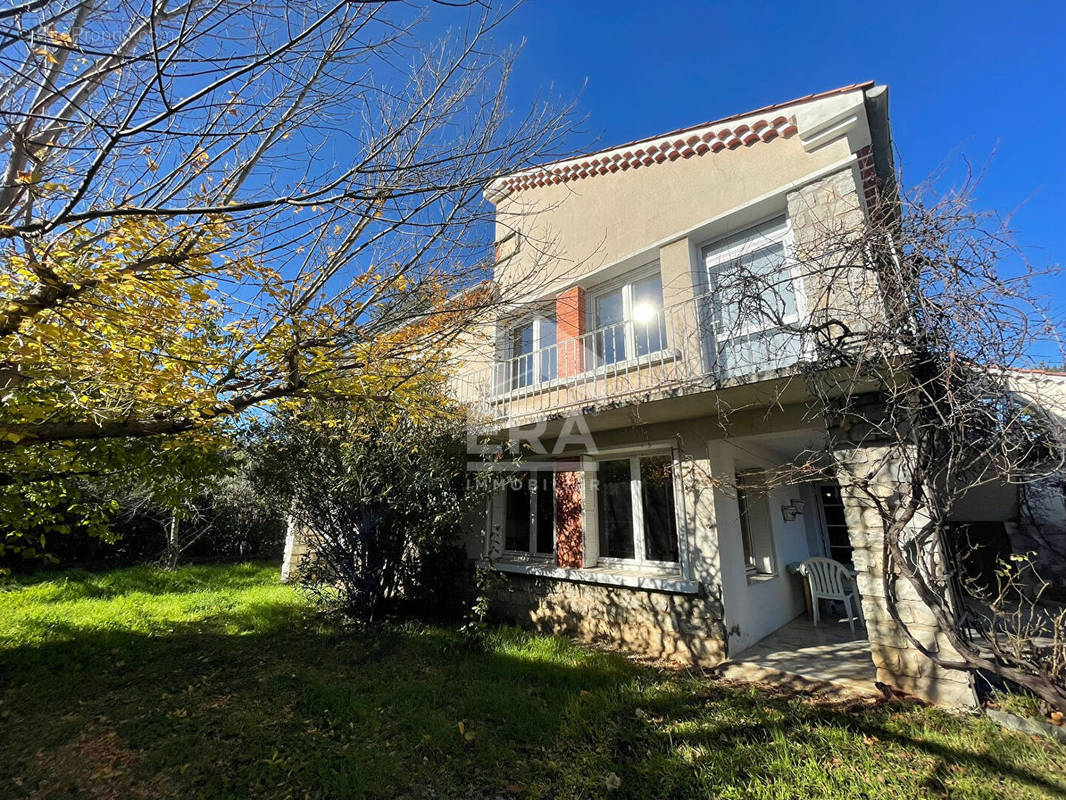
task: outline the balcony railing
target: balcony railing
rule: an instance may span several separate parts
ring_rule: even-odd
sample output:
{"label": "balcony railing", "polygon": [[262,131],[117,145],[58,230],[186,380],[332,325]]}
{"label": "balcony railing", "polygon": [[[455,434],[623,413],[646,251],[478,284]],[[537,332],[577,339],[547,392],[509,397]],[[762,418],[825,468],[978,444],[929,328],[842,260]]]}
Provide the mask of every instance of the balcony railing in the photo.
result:
{"label": "balcony railing", "polygon": [[479,417],[507,424],[520,424],[571,410],[662,397],[713,388],[727,382],[793,366],[804,356],[801,337],[789,328],[732,325],[728,333],[722,331],[722,314],[708,294],[661,309],[645,318],[610,325],[532,352],[500,360],[491,365],[463,372],[454,380],[458,396]]}

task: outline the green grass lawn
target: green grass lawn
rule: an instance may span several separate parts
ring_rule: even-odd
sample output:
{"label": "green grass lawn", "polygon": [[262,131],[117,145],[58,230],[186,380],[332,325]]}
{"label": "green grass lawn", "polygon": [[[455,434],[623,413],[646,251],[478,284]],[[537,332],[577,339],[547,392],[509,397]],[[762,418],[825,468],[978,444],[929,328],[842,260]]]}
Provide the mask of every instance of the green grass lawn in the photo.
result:
{"label": "green grass lawn", "polygon": [[1006,732],[989,722],[922,708],[836,707],[632,663],[624,657],[507,629],[492,633],[485,652],[467,652],[454,632],[438,627],[381,628],[356,633],[339,631],[316,616],[295,590],[279,584],[276,565],[186,567],[170,574],[142,567],[102,574],[66,571],[0,591],[0,797],[128,798],[273,797],[657,797],[874,798],[949,797],[1006,798],[1066,795],[1066,747]]}

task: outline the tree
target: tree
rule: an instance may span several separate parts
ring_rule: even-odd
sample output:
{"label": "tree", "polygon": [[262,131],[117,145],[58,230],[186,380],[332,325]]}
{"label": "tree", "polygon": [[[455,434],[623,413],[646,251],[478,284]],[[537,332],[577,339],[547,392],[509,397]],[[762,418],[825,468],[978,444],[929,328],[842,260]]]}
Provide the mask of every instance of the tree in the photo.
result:
{"label": "tree", "polygon": [[540,105],[517,117],[506,109],[504,92],[514,53],[495,51],[490,40],[504,16],[477,4],[440,3],[439,12],[459,15],[459,31],[435,45],[419,39],[427,14],[406,4],[309,0],[139,0],[40,0],[0,10],[0,264],[0,450],[8,485],[45,484],[113,451],[130,447],[86,443],[224,431],[223,421],[264,404],[313,396],[386,400],[413,376],[436,368],[465,326],[498,296],[456,290],[476,285],[489,266],[481,191],[491,177],[547,157],[568,129],[568,111]]}
{"label": "tree", "polygon": [[[1037,271],[1024,260],[1003,220],[973,208],[974,179],[970,178],[943,193],[936,180],[898,197],[893,189],[867,213],[825,214],[818,235],[798,243],[793,277],[745,259],[722,272],[716,285],[739,309],[724,323],[743,324],[757,318],[761,329],[775,331],[776,344],[803,354],[798,375],[813,399],[808,415],[828,432],[824,451],[811,450],[764,476],[769,484],[783,485],[829,474],[839,476],[856,523],[876,532],[877,545],[858,567],[879,576],[891,621],[914,648],[943,667],[992,673],[1033,691],[1053,705],[1066,708],[1066,616],[1028,554],[1021,552],[1001,561],[993,576],[967,574],[974,550],[991,546],[959,523],[963,502],[997,486],[1032,491],[1050,481],[1060,485],[1066,464],[1066,384],[1028,371],[1049,345],[1061,353],[1062,329],[1030,289]],[[811,314],[797,322],[781,296],[784,280],[802,280]],[[919,625],[899,611],[913,597],[930,611]],[[1042,539],[1039,520],[1029,520],[1036,540]],[[922,629],[931,619],[934,633]]]}
{"label": "tree", "polygon": [[[185,507],[203,489],[228,471],[225,439],[214,433],[195,432],[181,436],[145,439],[130,438],[51,443],[29,447],[20,445],[0,453],[0,512],[0,563],[14,564],[21,560],[53,559],[55,553],[69,557],[78,554],[99,557],[101,548],[90,544],[62,546],[58,537],[74,534],[112,546],[118,537],[133,529],[130,520],[149,508],[159,512]],[[145,556],[150,550],[137,543],[131,547]]]}
{"label": "tree", "polygon": [[356,618],[374,619],[405,606],[448,608],[463,593],[458,589],[465,559],[461,549],[463,524],[484,499],[484,492],[467,478],[465,416],[430,385],[419,390],[431,393],[414,405],[390,407],[375,403],[353,410],[350,406],[320,401],[278,417],[256,440],[256,483],[288,505],[290,528],[308,545],[308,555],[296,567],[296,576],[306,587],[327,594],[338,593],[341,607]]}
{"label": "tree", "polygon": [[231,447],[221,452],[188,454],[168,472],[153,471],[147,481],[137,473],[125,491],[108,494],[119,503],[111,526],[125,545],[130,537],[144,539],[131,547],[167,569],[174,569],[180,561],[190,556],[218,560],[237,558],[276,558],[281,555],[284,541],[286,508],[260,489],[251,479],[247,449]]}

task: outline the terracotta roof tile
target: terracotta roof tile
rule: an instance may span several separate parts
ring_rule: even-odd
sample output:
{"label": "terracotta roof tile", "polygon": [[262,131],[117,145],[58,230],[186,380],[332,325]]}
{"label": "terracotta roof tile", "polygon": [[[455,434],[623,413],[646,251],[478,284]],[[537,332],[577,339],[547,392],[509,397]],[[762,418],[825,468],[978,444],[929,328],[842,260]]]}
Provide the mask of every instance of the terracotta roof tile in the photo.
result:
{"label": "terracotta roof tile", "polygon": [[[505,191],[515,191],[641,167],[694,156],[751,146],[758,142],[768,142],[778,137],[787,138],[797,134],[796,123],[782,113],[772,117],[769,112],[835,95],[873,87],[873,80],[810,95],[743,113],[631,142],[585,155],[550,163],[499,178],[494,185]],[[733,129],[723,123],[746,119]]]}

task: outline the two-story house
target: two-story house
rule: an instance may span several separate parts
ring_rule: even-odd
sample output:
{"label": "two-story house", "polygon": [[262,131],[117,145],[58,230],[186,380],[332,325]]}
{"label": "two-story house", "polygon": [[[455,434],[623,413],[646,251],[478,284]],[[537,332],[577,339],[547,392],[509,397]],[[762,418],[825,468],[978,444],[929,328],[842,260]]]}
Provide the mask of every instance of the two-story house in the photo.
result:
{"label": "two-story house", "polygon": [[[882,304],[874,274],[841,274],[835,279],[866,287],[843,295],[793,266],[814,256],[830,231],[863,224],[880,192],[895,192],[886,87],[864,82],[500,177],[485,191],[497,214],[496,283],[503,303],[498,318],[470,340],[456,384],[483,435],[526,442],[521,467],[498,486],[469,552],[507,573],[509,584],[498,599],[511,616],[545,629],[611,640],[632,649],[711,664],[735,657],[805,612],[804,584],[794,568],[811,556],[825,556],[855,568],[879,679],[918,694],[955,704],[972,704],[972,687],[965,673],[939,670],[895,633],[879,596],[878,531],[864,521],[862,505],[850,501],[840,463],[813,464],[806,480],[780,485],[762,478],[825,449],[826,429],[797,370],[810,348],[788,325],[829,306],[855,330]],[[723,288],[739,270],[761,278],[758,299],[775,314],[746,313],[743,298]]]}

